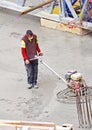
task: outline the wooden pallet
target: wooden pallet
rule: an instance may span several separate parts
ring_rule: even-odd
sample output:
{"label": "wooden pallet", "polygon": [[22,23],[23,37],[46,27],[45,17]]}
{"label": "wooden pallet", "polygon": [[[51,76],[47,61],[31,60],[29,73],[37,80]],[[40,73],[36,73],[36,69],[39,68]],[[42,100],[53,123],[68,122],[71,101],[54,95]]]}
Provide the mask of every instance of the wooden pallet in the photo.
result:
{"label": "wooden pallet", "polygon": [[62,31],[69,32],[80,35],[84,35],[89,33],[92,32],[92,31],[88,30],[88,29],[76,26],[77,27],[73,26],[75,27],[71,27],[68,23],[60,22],[55,21],[44,18],[42,18],[40,19],[41,25],[42,26],[50,28],[55,29]]}

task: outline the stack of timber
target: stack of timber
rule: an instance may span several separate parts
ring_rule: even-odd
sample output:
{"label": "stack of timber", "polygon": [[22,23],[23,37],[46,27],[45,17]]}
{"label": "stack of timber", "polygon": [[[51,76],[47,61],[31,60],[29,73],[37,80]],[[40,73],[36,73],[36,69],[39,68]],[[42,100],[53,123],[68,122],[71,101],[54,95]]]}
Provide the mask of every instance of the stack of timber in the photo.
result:
{"label": "stack of timber", "polygon": [[36,122],[22,121],[15,121],[5,120],[1,120],[0,123],[0,130],[73,130],[73,125],[69,124],[63,124],[62,126],[58,126],[54,124],[56,123],[46,122]]}
{"label": "stack of timber", "polygon": [[[92,32],[92,31],[85,27],[80,26],[76,25],[76,22],[75,25],[72,25],[72,21],[71,23],[69,19],[69,22],[68,19],[66,23],[65,21],[67,20],[63,21],[65,20],[61,21],[56,21],[45,18],[42,18],[40,19],[41,25],[42,26],[54,29],[66,32],[69,32],[83,36],[81,35],[85,35],[91,32]],[[69,24],[70,22],[70,26]]]}

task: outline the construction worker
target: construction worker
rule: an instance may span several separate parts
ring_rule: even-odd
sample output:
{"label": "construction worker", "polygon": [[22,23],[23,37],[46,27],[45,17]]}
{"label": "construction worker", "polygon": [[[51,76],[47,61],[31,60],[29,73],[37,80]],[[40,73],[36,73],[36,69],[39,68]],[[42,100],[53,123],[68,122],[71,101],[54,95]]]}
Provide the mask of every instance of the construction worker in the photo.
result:
{"label": "construction worker", "polygon": [[21,42],[21,50],[22,56],[24,60],[24,62],[26,69],[27,73],[28,89],[30,89],[34,87],[34,88],[38,88],[37,84],[38,70],[38,59],[37,55],[42,56],[43,54],[41,51],[41,50],[38,44],[38,40],[36,35],[34,34],[33,33],[31,30],[27,30],[25,35],[22,37]]}

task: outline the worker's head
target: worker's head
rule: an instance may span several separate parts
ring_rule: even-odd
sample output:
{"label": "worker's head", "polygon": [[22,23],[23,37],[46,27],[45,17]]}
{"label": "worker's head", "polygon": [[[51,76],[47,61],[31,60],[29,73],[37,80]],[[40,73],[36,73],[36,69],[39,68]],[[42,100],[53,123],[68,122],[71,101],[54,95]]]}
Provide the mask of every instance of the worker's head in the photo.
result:
{"label": "worker's head", "polygon": [[26,33],[26,34],[28,37],[32,37],[33,36],[33,32],[31,30],[27,30]]}

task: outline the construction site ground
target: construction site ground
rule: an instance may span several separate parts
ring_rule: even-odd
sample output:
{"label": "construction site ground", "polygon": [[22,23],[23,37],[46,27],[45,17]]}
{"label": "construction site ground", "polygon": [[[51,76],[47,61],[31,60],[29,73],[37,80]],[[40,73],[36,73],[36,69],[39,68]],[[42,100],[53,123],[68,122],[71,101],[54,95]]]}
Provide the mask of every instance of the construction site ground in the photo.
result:
{"label": "construction site ground", "polygon": [[76,103],[71,100],[66,102],[63,101],[59,103],[56,99],[56,93],[61,90],[67,88],[66,84],[61,80],[58,79],[56,75],[55,75],[45,66],[39,62],[39,66],[38,83],[39,88],[37,89],[32,88],[31,90],[27,89],[26,73],[23,60],[21,54],[20,47],[21,37],[25,34],[26,30],[31,29],[38,36],[39,44],[44,55],[43,54],[42,60],[47,64],[61,76],[64,77],[66,72],[72,70],[76,70],[82,74],[88,85],[88,86],[92,86],[92,79],[91,81],[92,75],[92,32],[88,35],[83,36],[79,36],[71,33],[58,31],[58,30],[51,29],[40,26],[40,18],[34,17],[36,16],[26,15],[17,18],[18,13],[10,10],[5,9],[0,7],[0,119],[11,120],[33,121],[52,122],[56,123],[57,125],[68,124],[74,124],[74,130],[82,130],[82,128],[79,128],[78,117],[77,112]]}

